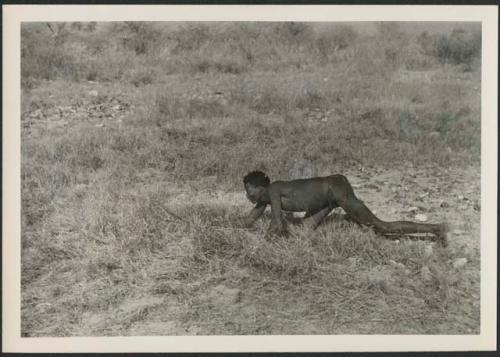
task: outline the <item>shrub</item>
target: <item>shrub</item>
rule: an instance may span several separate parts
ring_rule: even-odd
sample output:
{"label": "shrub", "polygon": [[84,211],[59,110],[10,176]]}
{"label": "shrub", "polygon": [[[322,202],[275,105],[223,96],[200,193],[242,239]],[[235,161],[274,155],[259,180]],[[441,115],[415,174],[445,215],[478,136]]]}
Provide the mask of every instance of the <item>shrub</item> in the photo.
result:
{"label": "shrub", "polygon": [[409,45],[401,49],[400,58],[400,63],[405,69],[410,70],[424,70],[433,67],[437,62],[435,57],[429,56],[425,54],[425,50],[420,46],[416,43],[412,42],[408,44]]}
{"label": "shrub", "polygon": [[302,22],[283,22],[285,23],[280,23],[274,26],[274,31],[275,36],[277,36],[279,40],[283,40],[291,44],[296,44],[311,40],[313,36],[313,31],[310,24]]}
{"label": "shrub", "polygon": [[462,29],[454,29],[450,35],[436,35],[432,36],[425,32],[418,36],[417,42],[426,54],[436,57],[441,63],[458,64],[464,65],[470,70],[473,63],[476,59],[480,58],[481,50],[481,32],[476,30],[476,31],[467,32]]}
{"label": "shrub", "polygon": [[173,38],[175,42],[172,52],[174,54],[179,54],[187,51],[191,51],[200,48],[203,43],[207,42],[210,38],[210,27],[203,23],[188,23],[172,33],[171,38]]}
{"label": "shrub", "polygon": [[425,54],[430,55],[434,55],[435,41],[436,37],[431,35],[426,31],[423,31],[416,39],[416,43],[418,44]]}
{"label": "shrub", "polygon": [[21,74],[22,78],[31,78],[53,79],[59,76],[74,78],[77,71],[76,62],[72,55],[64,50],[61,45],[58,45],[55,40],[47,36],[41,36],[31,31],[23,26],[21,38]]}
{"label": "shrub", "polygon": [[370,77],[377,76],[386,77],[394,71],[396,62],[394,58],[389,61],[386,59],[391,59],[391,51],[386,52],[386,48],[379,43],[373,41],[369,42],[367,41],[362,43],[358,43],[354,50],[353,60],[350,66],[357,74]]}
{"label": "shrub", "polygon": [[353,45],[355,41],[359,34],[350,26],[346,25],[340,25],[328,30],[318,33],[315,40],[315,45],[319,53],[320,57],[323,61],[330,59],[331,54],[336,52],[338,50],[342,50],[348,47]]}
{"label": "shrub", "polygon": [[190,68],[192,72],[196,73],[217,72],[224,73],[239,74],[246,71],[246,64],[236,58],[228,58],[228,56],[216,56],[219,58],[209,58],[199,56],[201,57],[193,57],[190,62]]}
{"label": "shrub", "polygon": [[480,55],[481,47],[481,32],[465,33],[465,30],[455,29],[450,36],[440,36],[436,43],[436,55],[441,61],[456,64],[461,64],[470,65],[474,59]]}
{"label": "shrub", "polygon": [[376,28],[378,33],[378,37],[385,40],[390,42],[395,41],[402,42],[407,40],[407,34],[402,31],[399,23],[395,22],[380,22],[376,24]]}
{"label": "shrub", "polygon": [[83,26],[82,22],[71,22],[70,24],[70,28],[73,30],[80,31],[82,30]]}
{"label": "shrub", "polygon": [[23,24],[21,31],[21,76],[23,85],[30,85],[30,79],[42,79],[53,80],[59,78],[73,81],[86,80],[115,80],[122,77],[124,69],[128,66],[124,63],[129,61],[131,57],[124,55],[117,56],[114,47],[109,45],[109,40],[103,39],[102,35],[92,34],[83,34],[79,32],[64,32],[64,28],[56,35],[51,34],[42,24]]}
{"label": "shrub", "polygon": [[435,127],[434,129],[442,134],[446,134],[454,124],[455,123],[456,123],[459,118],[457,114],[449,112],[441,112],[436,116],[435,121]]}
{"label": "shrub", "polygon": [[149,69],[140,69],[132,72],[130,81],[133,85],[137,87],[153,83],[156,76],[155,75],[154,71]]}
{"label": "shrub", "polygon": [[87,25],[84,28],[84,30],[87,32],[93,32],[97,29],[96,28],[97,23],[94,21],[92,21],[85,24]]}
{"label": "shrub", "polygon": [[149,53],[157,49],[159,44],[161,32],[155,28],[153,24],[148,22],[125,22],[125,26],[123,28],[123,45],[127,48],[134,50],[135,54],[142,55]]}

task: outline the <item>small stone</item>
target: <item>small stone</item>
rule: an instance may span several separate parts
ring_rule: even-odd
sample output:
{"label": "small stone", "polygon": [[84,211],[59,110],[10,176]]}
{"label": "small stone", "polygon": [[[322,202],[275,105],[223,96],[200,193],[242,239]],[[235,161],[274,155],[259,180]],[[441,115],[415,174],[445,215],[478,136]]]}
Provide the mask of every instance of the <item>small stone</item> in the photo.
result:
{"label": "small stone", "polygon": [[467,258],[458,258],[453,261],[453,266],[456,270],[457,269],[464,266],[467,262]]}
{"label": "small stone", "polygon": [[422,222],[426,222],[428,219],[426,215],[424,214],[417,214],[415,217],[415,219]]}
{"label": "small stone", "polygon": [[43,112],[39,109],[36,110],[28,115],[32,118],[43,118]]}
{"label": "small stone", "polygon": [[380,189],[377,185],[370,183],[366,185],[365,184],[365,188],[373,189],[378,190]]}
{"label": "small stone", "polygon": [[393,260],[389,260],[389,264],[394,267],[397,268],[403,269],[405,268],[404,264],[397,262]]}
{"label": "small stone", "polygon": [[430,270],[427,266],[423,266],[420,272],[420,275],[423,281],[430,281],[432,278],[432,274]]}
{"label": "small stone", "polygon": [[477,211],[481,211],[481,206],[479,201],[476,201],[473,206],[473,209]]}
{"label": "small stone", "polygon": [[440,203],[440,207],[443,208],[448,208],[449,206],[449,204],[447,202],[443,201]]}
{"label": "small stone", "polygon": [[453,234],[460,235],[465,233],[465,232],[459,229],[455,229],[453,232]]}
{"label": "small stone", "polygon": [[428,257],[432,255],[433,251],[433,247],[432,245],[429,245],[425,246],[425,248],[424,253],[426,257]]}
{"label": "small stone", "polygon": [[357,257],[351,257],[346,260],[348,261],[350,266],[354,266],[358,264],[359,258]]}
{"label": "small stone", "polygon": [[210,299],[215,303],[219,304],[223,306],[228,306],[232,304],[240,303],[242,296],[241,290],[234,288],[229,288],[222,285],[217,285],[219,286],[214,287],[209,294]]}
{"label": "small stone", "polygon": [[88,95],[92,97],[97,97],[98,95],[98,91],[96,90],[92,90],[88,92]]}
{"label": "small stone", "polygon": [[428,196],[429,194],[429,192],[425,192],[425,193],[419,195],[418,197],[421,199],[422,199]]}
{"label": "small stone", "polygon": [[418,207],[414,206],[413,206],[409,208],[408,207],[407,212],[416,212],[418,211]]}

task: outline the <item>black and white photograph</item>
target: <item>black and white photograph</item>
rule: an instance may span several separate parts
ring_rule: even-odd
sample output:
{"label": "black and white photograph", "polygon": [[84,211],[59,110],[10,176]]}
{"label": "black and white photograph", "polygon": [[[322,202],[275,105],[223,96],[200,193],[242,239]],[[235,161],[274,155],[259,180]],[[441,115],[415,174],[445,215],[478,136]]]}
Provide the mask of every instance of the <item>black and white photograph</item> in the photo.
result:
{"label": "black and white photograph", "polygon": [[479,337],[484,331],[485,274],[496,279],[495,272],[486,268],[484,244],[490,247],[489,267],[496,265],[496,187],[485,188],[496,176],[496,120],[484,103],[485,28],[480,20],[408,20],[403,9],[401,19],[356,19],[308,20],[287,19],[217,20],[116,18],[75,21],[72,16],[19,22],[19,113],[16,123],[19,140],[19,236],[12,239],[19,254],[19,336],[22,341],[40,338],[182,336],[294,336],[394,335]]}

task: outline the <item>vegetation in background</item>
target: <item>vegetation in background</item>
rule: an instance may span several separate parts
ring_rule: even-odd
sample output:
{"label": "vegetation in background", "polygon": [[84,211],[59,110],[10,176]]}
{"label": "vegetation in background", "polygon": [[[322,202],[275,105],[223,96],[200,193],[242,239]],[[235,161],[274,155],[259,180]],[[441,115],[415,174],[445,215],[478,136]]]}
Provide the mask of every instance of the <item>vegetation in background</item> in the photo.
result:
{"label": "vegetation in background", "polygon": [[[467,249],[455,242],[446,250],[407,240],[396,243],[379,239],[373,232],[336,221],[315,232],[296,227],[289,239],[264,240],[266,221],[251,230],[239,229],[239,219],[249,207],[242,192],[241,177],[252,169],[264,170],[274,179],[288,179],[294,171],[312,168],[314,174],[372,172],[373,167],[399,172],[411,166],[460,172],[480,160],[480,29],[466,25],[451,31],[413,33],[398,23],[377,23],[367,31],[349,24],[267,23],[123,23],[24,23],[21,30],[22,143],[22,336],[167,334],[378,333],[466,333],[479,332],[479,248]],[[434,178],[443,187],[430,194],[440,198],[450,193],[456,178],[452,175]],[[453,267],[455,259],[465,257],[469,263],[462,271]],[[395,200],[408,200],[395,194],[406,190],[394,185]],[[236,289],[240,291],[229,302],[222,299]],[[465,223],[467,232],[476,234],[474,223]]]}

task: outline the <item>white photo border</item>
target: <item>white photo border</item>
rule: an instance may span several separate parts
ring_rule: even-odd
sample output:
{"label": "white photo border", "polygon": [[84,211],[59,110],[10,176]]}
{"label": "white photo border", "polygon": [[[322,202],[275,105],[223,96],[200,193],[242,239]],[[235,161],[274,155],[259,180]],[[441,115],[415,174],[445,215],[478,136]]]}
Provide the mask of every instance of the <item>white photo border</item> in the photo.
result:
{"label": "white photo border", "polygon": [[[160,5],[3,5],[3,14],[3,225],[3,301],[2,338],[4,352],[283,352],[376,351],[451,351],[496,350],[497,230],[497,161],[498,143],[497,112],[498,10],[496,6],[349,5]],[[20,23],[31,21],[267,21],[314,21],[318,22],[339,21],[345,22],[368,21],[420,21],[482,22],[481,149],[481,319],[479,335],[342,335],[194,336],[22,338],[21,333],[21,287],[20,154]]]}

